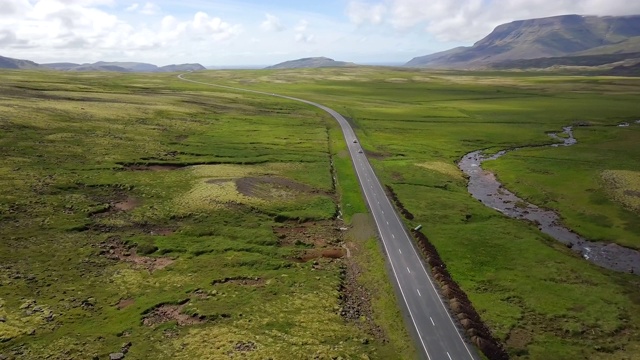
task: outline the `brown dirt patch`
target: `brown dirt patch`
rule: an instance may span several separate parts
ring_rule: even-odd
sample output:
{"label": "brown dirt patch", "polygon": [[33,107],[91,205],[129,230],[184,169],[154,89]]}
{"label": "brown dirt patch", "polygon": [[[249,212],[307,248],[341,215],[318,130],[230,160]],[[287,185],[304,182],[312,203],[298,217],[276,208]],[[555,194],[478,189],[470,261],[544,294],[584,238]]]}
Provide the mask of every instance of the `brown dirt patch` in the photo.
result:
{"label": "brown dirt patch", "polygon": [[367,157],[372,158],[378,160],[383,160],[391,156],[391,154],[387,153],[373,151],[369,150],[365,150]]}
{"label": "brown dirt patch", "polygon": [[294,246],[298,245],[318,247],[324,247],[339,244],[342,240],[344,232],[339,229],[344,228],[343,222],[338,220],[327,220],[323,221],[317,221],[304,223],[288,222],[282,226],[274,227],[273,232],[278,237],[280,246]]}
{"label": "brown dirt patch", "polygon": [[299,262],[306,262],[317,259],[321,258],[336,259],[340,259],[346,255],[346,249],[342,248],[328,248],[324,249],[315,249],[307,250],[303,252],[297,256],[293,258],[294,261]]}
{"label": "brown dirt patch", "polygon": [[361,270],[357,263],[351,258],[345,260],[345,265],[341,272],[342,278],[340,289],[340,315],[346,320],[353,323],[359,328],[369,334],[380,342],[385,343],[389,342],[385,333],[380,327],[376,325],[373,319],[373,312],[371,304],[371,295],[368,289],[359,283],[358,279],[361,275]]}
{"label": "brown dirt patch", "polygon": [[136,208],[142,204],[142,200],[132,197],[127,197],[127,198],[121,201],[115,202],[112,207],[116,210],[119,211],[128,211],[132,210]]}
{"label": "brown dirt patch", "polygon": [[180,305],[176,305],[164,304],[156,307],[145,315],[142,322],[146,326],[152,327],[161,324],[174,321],[180,326],[186,326],[200,324],[205,322],[204,318],[196,316],[192,316],[182,313],[184,308],[188,302]]}
{"label": "brown dirt patch", "polygon": [[100,244],[100,255],[103,255],[110,259],[127,262],[132,264],[136,267],[145,269],[151,272],[163,269],[172,264],[175,260],[163,257],[153,257],[141,256],[136,253],[135,247],[129,247],[121,241],[120,236],[115,236],[110,238],[106,241]]}
{"label": "brown dirt patch", "polygon": [[293,197],[304,194],[316,193],[320,193],[322,192],[310,186],[284,178],[264,176],[265,177],[247,177],[238,179],[235,181],[238,192],[246,196],[267,199]]}
{"label": "brown dirt patch", "polygon": [[126,299],[121,299],[116,306],[118,310],[121,310],[130,306],[134,304],[136,299],[130,298]]}
{"label": "brown dirt patch", "polygon": [[523,349],[527,347],[532,341],[533,336],[531,332],[523,329],[516,329],[511,330],[508,335],[506,341],[506,346],[517,349]]}
{"label": "brown dirt patch", "polygon": [[226,278],[213,280],[212,285],[229,283],[238,285],[247,286],[264,286],[266,282],[264,279],[257,277],[228,277]]}

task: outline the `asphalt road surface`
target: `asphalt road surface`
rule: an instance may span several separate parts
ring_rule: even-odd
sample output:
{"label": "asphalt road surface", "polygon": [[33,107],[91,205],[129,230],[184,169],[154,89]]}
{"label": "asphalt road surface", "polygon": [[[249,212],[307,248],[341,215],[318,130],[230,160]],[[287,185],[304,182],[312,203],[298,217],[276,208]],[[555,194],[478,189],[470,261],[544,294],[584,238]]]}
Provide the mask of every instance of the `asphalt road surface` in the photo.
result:
{"label": "asphalt road surface", "polygon": [[379,235],[383,243],[392,274],[392,279],[402,298],[400,303],[410,318],[409,327],[417,342],[417,349],[421,358],[432,360],[479,360],[475,347],[469,345],[456,326],[440,296],[403,223],[397,214],[369,163],[351,126],[343,116],[328,107],[303,99],[270,93],[206,83],[185,79],[182,73],[179,78],[186,81],[228,89],[278,97],[301,102],[317,107],[329,113],[340,124],[362,189],[371,212],[375,220]]}

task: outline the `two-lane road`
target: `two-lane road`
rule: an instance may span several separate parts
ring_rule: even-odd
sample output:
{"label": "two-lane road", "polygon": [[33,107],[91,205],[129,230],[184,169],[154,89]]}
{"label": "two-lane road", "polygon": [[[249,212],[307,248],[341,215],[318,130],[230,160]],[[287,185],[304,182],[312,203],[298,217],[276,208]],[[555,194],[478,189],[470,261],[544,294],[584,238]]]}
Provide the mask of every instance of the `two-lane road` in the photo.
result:
{"label": "two-lane road", "polygon": [[179,78],[186,81],[238,91],[242,91],[288,99],[305,103],[319,108],[327,112],[340,124],[362,189],[371,212],[375,220],[392,272],[392,278],[402,298],[401,304],[409,315],[411,320],[409,325],[418,343],[418,350],[422,358],[433,360],[479,360],[476,350],[466,342],[453,321],[420,257],[412,240],[390,201],[387,197],[380,183],[368,161],[352,128],[344,117],[330,108],[307,100],[276,94],[206,83],[185,79],[182,74]]}

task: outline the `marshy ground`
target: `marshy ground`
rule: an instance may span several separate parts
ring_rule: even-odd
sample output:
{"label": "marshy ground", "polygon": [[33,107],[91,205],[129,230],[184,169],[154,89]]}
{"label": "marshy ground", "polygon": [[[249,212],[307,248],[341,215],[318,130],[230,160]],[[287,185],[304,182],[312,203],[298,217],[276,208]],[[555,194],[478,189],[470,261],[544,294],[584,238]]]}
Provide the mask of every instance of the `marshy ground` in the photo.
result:
{"label": "marshy ground", "polygon": [[[0,183],[0,354],[10,358],[108,358],[109,353],[126,352],[126,359],[185,359],[239,356],[250,358],[356,358],[412,358],[413,350],[385,272],[385,265],[364,207],[339,128],[324,114],[300,104],[181,82],[172,75],[78,74],[3,71],[0,89]],[[447,268],[494,336],[505,344],[512,359],[635,359],[640,353],[640,281],[637,276],[611,272],[588,263],[539,232],[534,225],[511,219],[479,203],[467,193],[467,181],[455,165],[464,154],[483,148],[486,152],[550,142],[546,133],[575,122],[588,123],[574,131],[580,143],[569,148],[533,149],[511,153],[486,166],[511,190],[529,202],[556,210],[565,225],[588,239],[638,248],[640,243],[636,197],[640,162],[638,126],[618,127],[621,122],[635,123],[640,80],[631,78],[571,77],[546,74],[458,73],[369,68],[282,71],[220,71],[188,74],[195,80],[283,93],[325,104],[349,117],[381,180],[392,189],[413,220],[407,220],[409,227],[420,224]],[[341,210],[344,223],[335,217]]]}

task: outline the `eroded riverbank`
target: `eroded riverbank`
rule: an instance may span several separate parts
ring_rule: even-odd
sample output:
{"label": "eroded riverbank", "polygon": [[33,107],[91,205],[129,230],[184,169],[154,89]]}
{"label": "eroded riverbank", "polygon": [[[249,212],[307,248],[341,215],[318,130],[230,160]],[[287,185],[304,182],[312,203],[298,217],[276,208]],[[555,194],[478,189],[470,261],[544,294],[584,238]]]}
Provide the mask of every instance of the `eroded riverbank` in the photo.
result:
{"label": "eroded riverbank", "polygon": [[[506,188],[498,181],[493,173],[483,170],[480,164],[489,160],[495,160],[511,151],[516,151],[523,148],[517,148],[510,150],[503,150],[491,156],[487,156],[480,150],[469,153],[460,160],[458,167],[469,177],[468,190],[471,195],[487,206],[499,211],[509,217],[531,221],[536,224],[541,231],[557,240],[581,255],[585,259],[600,266],[617,271],[640,274],[640,252],[611,243],[589,241],[562,225],[558,214],[553,211],[541,208],[520,198]],[[563,142],[545,146],[555,147],[575,145],[577,141],[573,135],[573,127],[564,127],[561,137],[557,133],[549,134],[552,138]]]}

